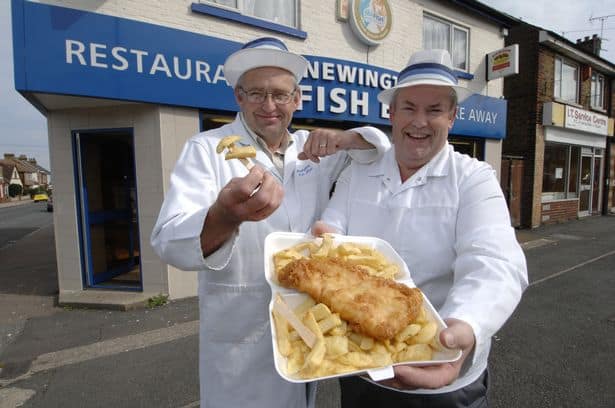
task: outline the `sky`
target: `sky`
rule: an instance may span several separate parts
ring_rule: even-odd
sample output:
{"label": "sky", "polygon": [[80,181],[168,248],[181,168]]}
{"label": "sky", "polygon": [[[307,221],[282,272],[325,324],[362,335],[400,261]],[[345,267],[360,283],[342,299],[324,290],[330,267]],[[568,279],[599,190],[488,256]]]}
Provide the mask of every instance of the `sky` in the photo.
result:
{"label": "sky", "polygon": [[[41,166],[50,170],[46,122],[46,118],[15,90],[13,72],[12,31],[10,13],[10,0],[0,0],[0,158],[4,153],[25,154],[30,158],[34,157]],[[603,33],[602,57],[615,63],[615,2],[611,0],[535,0],[481,0],[484,4],[532,24],[557,33],[574,42],[579,38]]]}

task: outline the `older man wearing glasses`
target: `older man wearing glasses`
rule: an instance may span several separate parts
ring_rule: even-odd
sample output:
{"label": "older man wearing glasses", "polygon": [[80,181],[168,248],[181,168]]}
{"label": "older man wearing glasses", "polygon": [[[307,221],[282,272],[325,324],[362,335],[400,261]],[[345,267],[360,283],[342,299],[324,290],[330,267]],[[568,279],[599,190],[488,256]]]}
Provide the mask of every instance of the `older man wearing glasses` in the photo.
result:
{"label": "older man wearing glasses", "polygon": [[[241,110],[233,122],[220,128],[198,134],[188,141],[172,173],[170,186],[151,237],[151,243],[162,259],[181,270],[199,270],[200,324],[200,377],[201,407],[247,407],[288,408],[313,406],[315,392],[304,385],[286,382],[275,373],[269,324],[268,305],[271,294],[264,275],[263,245],[266,234],[275,231],[307,232],[325,207],[333,184],[350,159],[366,163],[380,158],[390,146],[387,136],[374,128],[361,128],[348,131],[325,130],[288,132],[293,113],[299,106],[301,93],[298,83],[306,71],[308,62],[301,56],[290,52],[282,42],[273,38],[260,38],[245,45],[226,59],[224,73]],[[255,146],[257,164],[249,170],[238,160],[225,161],[224,155],[216,153],[217,144],[227,135],[240,135],[239,146]]]}

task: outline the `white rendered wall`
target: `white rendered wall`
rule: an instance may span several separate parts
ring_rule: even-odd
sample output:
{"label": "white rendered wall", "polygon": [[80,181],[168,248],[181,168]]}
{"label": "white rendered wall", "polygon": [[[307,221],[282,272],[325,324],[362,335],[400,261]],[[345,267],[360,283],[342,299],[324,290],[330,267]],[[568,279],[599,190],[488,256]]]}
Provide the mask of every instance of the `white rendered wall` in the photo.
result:
{"label": "white rendered wall", "polygon": [[197,279],[196,272],[179,271],[164,264],[153,251],[149,243],[149,238],[158,214],[173,165],[185,140],[198,131],[198,110],[133,104],[111,107],[84,109],[69,109],[49,112],[48,120],[51,166],[54,177],[54,219],[59,291],[75,291],[83,289],[79,248],[73,152],[70,133],[74,130],[132,128],[134,133],[135,161],[138,201],[140,240],[140,258],[144,293],[167,293],[172,299],[196,295]]}

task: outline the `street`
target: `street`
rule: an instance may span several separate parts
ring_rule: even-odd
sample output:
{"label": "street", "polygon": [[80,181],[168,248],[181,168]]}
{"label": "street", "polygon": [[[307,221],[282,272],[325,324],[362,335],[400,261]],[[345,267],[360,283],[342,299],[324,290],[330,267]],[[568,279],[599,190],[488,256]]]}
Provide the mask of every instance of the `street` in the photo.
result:
{"label": "street", "polygon": [[35,203],[30,201],[26,204],[0,208],[0,250],[22,238],[26,235],[40,228],[53,224],[52,213],[46,211],[46,202],[41,202]]}
{"label": "street", "polygon": [[[93,310],[54,306],[53,284],[41,282],[54,280],[53,225],[47,225],[0,249],[0,299],[0,407],[155,407],[198,408],[198,303],[194,298],[175,301],[158,308],[127,311]],[[523,231],[530,278],[530,285],[514,315],[494,338],[490,368],[490,405],[497,408],[525,407],[611,407],[615,396],[615,378],[611,375],[615,360],[615,345],[612,340],[615,333],[615,216],[602,216]],[[339,408],[339,391],[335,380],[321,384],[317,400],[319,408]],[[14,262],[18,258],[25,258],[35,273]],[[12,225],[0,227],[0,236],[5,237]],[[32,281],[39,290],[27,290]],[[3,223],[7,209],[0,209]],[[43,214],[33,211],[33,218]]]}

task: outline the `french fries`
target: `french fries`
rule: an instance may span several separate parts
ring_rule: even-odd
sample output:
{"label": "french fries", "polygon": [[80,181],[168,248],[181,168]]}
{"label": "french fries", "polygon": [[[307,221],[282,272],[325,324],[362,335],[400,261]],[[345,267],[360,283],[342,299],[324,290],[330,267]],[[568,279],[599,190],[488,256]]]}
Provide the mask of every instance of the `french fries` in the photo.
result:
{"label": "french fries", "polygon": [[413,323],[408,326],[392,340],[380,341],[349,330],[346,322],[340,319],[336,313],[332,313],[327,306],[321,303],[316,304],[310,297],[293,311],[306,327],[314,333],[316,340],[314,347],[310,348],[303,342],[298,334],[274,310],[273,314],[279,354],[286,357],[286,366],[282,368],[286,374],[297,379],[309,379],[386,366],[394,363],[424,361],[431,360],[434,352],[440,349],[437,339],[437,325],[429,313],[423,312],[423,323]]}
{"label": "french fries", "polygon": [[275,275],[286,265],[294,260],[309,257],[315,258],[332,257],[341,259],[357,265],[361,267],[367,272],[373,275],[389,279],[395,279],[400,273],[398,265],[391,262],[381,253],[375,249],[365,245],[354,243],[345,242],[335,246],[331,234],[324,234],[319,246],[314,242],[303,242],[278,252],[274,254],[273,259]]}
{"label": "french fries", "polygon": [[241,140],[241,136],[235,135],[231,135],[225,137],[220,140],[216,148],[216,152],[220,154],[227,150],[225,157],[225,160],[236,159],[240,160],[249,171],[254,165],[250,158],[256,157],[256,149],[252,146],[236,146],[235,143]]}

